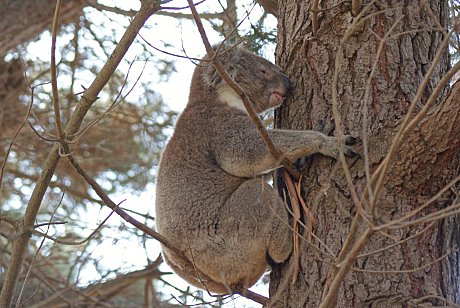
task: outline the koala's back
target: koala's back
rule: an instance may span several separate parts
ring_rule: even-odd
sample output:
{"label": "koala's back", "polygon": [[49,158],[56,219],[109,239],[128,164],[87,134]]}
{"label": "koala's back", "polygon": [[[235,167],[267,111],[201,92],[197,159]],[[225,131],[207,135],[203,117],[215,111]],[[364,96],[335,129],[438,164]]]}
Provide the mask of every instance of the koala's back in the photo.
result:
{"label": "koala's back", "polygon": [[184,236],[196,236],[194,243],[200,240],[199,235],[206,235],[215,224],[220,209],[235,190],[244,180],[224,172],[215,162],[213,149],[220,141],[218,137],[221,130],[232,129],[232,122],[237,122],[247,118],[243,115],[232,120],[228,113],[239,112],[232,108],[218,105],[214,107],[202,104],[204,106],[188,106],[177,121],[174,133],[164,151],[162,155],[157,182],[156,208],[157,226],[160,233],[176,242],[180,249],[186,249],[188,244],[183,242]]}

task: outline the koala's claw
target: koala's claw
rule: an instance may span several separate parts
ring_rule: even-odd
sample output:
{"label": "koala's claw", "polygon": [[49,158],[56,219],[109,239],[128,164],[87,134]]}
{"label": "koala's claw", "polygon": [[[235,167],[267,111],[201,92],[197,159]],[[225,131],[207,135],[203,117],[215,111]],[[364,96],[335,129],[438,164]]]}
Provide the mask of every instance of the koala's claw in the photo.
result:
{"label": "koala's claw", "polygon": [[344,153],[345,157],[350,158],[361,158],[361,155],[357,152],[351,147],[350,146],[354,145],[361,142],[362,141],[358,138],[354,137],[350,135],[344,135],[342,141],[344,142],[345,146],[343,150],[344,150]]}
{"label": "koala's claw", "polygon": [[344,149],[344,155],[349,158],[361,158],[361,155],[353,149],[350,147],[346,146]]}
{"label": "koala's claw", "polygon": [[354,145],[361,142],[361,140],[359,138],[348,135],[345,135],[344,142],[345,140],[345,145]]}

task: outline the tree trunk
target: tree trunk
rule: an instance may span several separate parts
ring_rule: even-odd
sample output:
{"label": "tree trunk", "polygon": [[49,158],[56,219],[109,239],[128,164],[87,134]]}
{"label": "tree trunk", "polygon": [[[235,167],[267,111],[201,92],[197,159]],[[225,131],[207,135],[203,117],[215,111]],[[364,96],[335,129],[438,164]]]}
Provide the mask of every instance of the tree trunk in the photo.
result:
{"label": "tree trunk", "polygon": [[[362,140],[357,149],[364,158],[354,163],[348,160],[353,189],[348,185],[341,162],[316,155],[304,162],[303,197],[317,221],[313,229],[316,240],[304,229],[300,255],[300,270],[295,283],[291,283],[294,255],[287,264],[272,271],[270,289],[271,307],[399,307],[416,306],[424,303],[441,306],[460,302],[458,252],[452,250],[459,244],[459,217],[450,215],[444,219],[430,219],[444,209],[457,204],[455,184],[428,206],[403,222],[426,218],[411,225],[393,222],[425,203],[458,175],[460,140],[460,84],[455,84],[450,92],[438,85],[449,69],[448,49],[442,46],[448,19],[448,0],[422,1],[361,1],[348,1],[330,0],[322,1],[318,11],[312,6],[315,1],[293,1],[281,0],[279,5],[277,61],[295,84],[292,98],[276,112],[276,127],[296,130],[313,129],[329,133],[334,128],[332,106],[335,101],[340,121],[335,123],[335,135],[341,130]],[[380,189],[375,175],[382,171],[381,167],[398,132],[437,53],[439,60],[409,119],[413,119],[429,105],[428,112],[403,135],[403,141],[391,158]],[[428,98],[433,94],[433,104]]]}

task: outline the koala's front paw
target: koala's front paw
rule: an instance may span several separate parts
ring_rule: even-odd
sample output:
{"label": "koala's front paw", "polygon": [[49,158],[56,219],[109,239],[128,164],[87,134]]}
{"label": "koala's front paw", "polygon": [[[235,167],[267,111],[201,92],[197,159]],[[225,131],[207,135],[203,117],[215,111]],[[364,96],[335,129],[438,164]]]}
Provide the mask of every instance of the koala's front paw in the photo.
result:
{"label": "koala's front paw", "polygon": [[[342,139],[342,141],[345,145],[343,149],[344,153],[345,156],[349,158],[354,158],[361,157],[360,154],[355,151],[350,145],[354,145],[360,142],[361,141],[357,138],[349,135],[344,135]],[[330,156],[335,158],[336,159],[340,158],[339,157],[340,149],[340,145],[338,144],[338,140],[334,137],[329,137],[331,151]]]}
{"label": "koala's front paw", "polygon": [[351,136],[352,135],[345,135],[344,137],[345,145],[354,145],[361,142],[361,140],[359,138]]}
{"label": "koala's front paw", "polygon": [[349,158],[359,158],[362,156],[352,148],[349,146],[354,145],[360,142],[360,139],[349,135],[345,135],[344,138],[345,147],[344,148],[344,155]]}
{"label": "koala's front paw", "polygon": [[361,155],[352,148],[348,146],[345,146],[344,149],[344,155],[349,158],[361,158]]}

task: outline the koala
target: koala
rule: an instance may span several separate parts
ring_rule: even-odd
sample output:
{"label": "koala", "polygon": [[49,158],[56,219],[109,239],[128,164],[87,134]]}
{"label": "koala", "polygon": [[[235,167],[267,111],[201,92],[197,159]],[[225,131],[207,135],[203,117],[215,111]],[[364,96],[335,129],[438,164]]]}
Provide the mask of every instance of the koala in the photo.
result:
{"label": "koala", "polygon": [[[216,294],[230,293],[238,288],[250,288],[273,262],[280,263],[288,258],[292,249],[292,236],[288,221],[287,207],[274,188],[265,182],[261,176],[281,166],[280,162],[271,155],[260,136],[255,125],[249,117],[241,99],[220,76],[211,62],[205,57],[196,68],[192,78],[188,103],[178,119],[172,136],[162,154],[158,172],[156,194],[156,222],[158,231],[164,236],[188,258],[188,262],[171,250],[162,246],[164,260],[178,275],[191,284]],[[261,113],[280,105],[291,91],[291,82],[280,69],[269,61],[242,48],[234,47],[220,54],[219,59],[226,70],[241,87],[249,98],[255,111]],[[337,158],[340,151],[336,138],[313,131],[296,131],[273,129],[267,131],[271,139],[281,152],[291,161],[315,153]],[[353,156],[354,151],[345,145],[345,155]]]}

